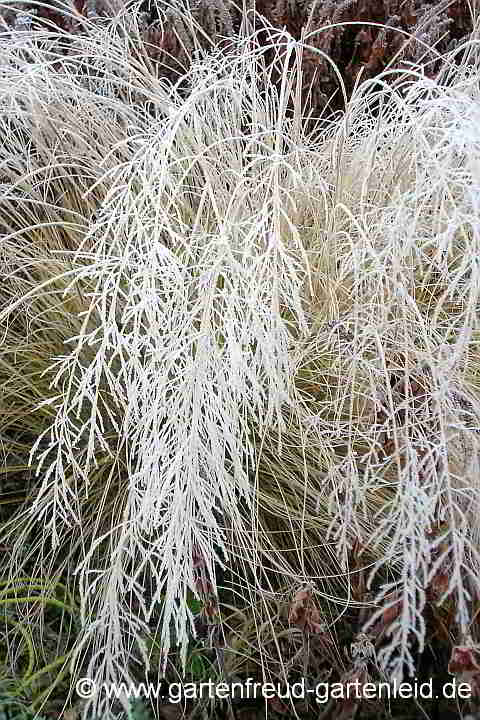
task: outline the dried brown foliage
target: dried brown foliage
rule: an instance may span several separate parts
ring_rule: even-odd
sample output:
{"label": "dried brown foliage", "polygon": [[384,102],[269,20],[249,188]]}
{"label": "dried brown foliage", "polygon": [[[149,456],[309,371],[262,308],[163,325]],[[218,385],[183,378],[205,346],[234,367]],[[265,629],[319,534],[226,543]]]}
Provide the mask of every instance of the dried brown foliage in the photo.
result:
{"label": "dried brown foliage", "polygon": [[[256,8],[274,24],[284,27],[298,40],[304,30],[309,30],[308,44],[322,52],[308,51],[304,57],[304,75],[307,87],[311,86],[313,105],[320,104],[336,90],[338,82],[326,56],[335,62],[345,82],[347,91],[351,91],[360,72],[363,79],[375,77],[390,64],[396,68],[405,67],[406,62],[423,63],[426,75],[433,77],[440,67],[439,54],[452,50],[472,32],[472,17],[467,3],[462,0],[344,0],[340,2],[329,0],[292,3],[287,0],[278,0],[273,4],[265,0],[260,0]],[[375,27],[374,23],[382,24],[386,27]]]}
{"label": "dried brown foliage", "polygon": [[314,603],[312,587],[308,585],[304,588],[297,591],[291,603],[289,614],[289,620],[290,624],[299,627],[305,632],[323,634],[325,633],[325,627],[319,610]]}

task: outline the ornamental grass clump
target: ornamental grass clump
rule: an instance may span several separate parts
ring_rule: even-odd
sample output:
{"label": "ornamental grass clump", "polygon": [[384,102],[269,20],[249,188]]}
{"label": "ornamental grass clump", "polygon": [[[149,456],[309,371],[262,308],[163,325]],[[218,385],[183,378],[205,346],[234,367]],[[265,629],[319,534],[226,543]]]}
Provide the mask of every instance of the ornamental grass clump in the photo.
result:
{"label": "ornamental grass clump", "polygon": [[[478,462],[480,420],[478,351],[480,184],[477,40],[449,53],[436,77],[426,77],[420,64],[358,84],[343,113],[326,119],[307,132],[302,109],[302,43],[264,23],[262,46],[246,21],[243,35],[216,49],[197,52],[180,84],[159,77],[140,52],[132,54],[126,36],[100,24],[75,40],[75,54],[62,54],[63,33],[19,34],[2,47],[0,110],[4,141],[1,148],[0,425],[4,469],[26,501],[12,520],[3,516],[3,543],[13,551],[3,564],[4,577],[38,578],[44,609],[49,588],[68,587],[68,623],[62,657],[75,678],[86,674],[97,684],[86,711],[108,712],[113,706],[101,683],[131,681],[148,666],[165,674],[189,670],[199,621],[204,624],[217,678],[259,674],[281,682],[296,673],[313,682],[325,678],[414,676],[426,648],[475,649],[479,597]],[[17,643],[30,616],[16,593]],[[49,692],[48,683],[33,699],[25,676],[19,688],[38,707]]]}
{"label": "ornamental grass clump", "polygon": [[[5,404],[12,403],[3,427],[13,435],[24,428],[31,445],[30,459],[39,482],[23,513],[23,530],[11,529],[20,562],[33,562],[25,550],[37,529],[42,533],[38,569],[74,575],[81,600],[82,631],[73,657],[87,659],[88,672],[98,680],[130,679],[126,660],[134,652],[146,662],[144,640],[155,605],[161,605],[161,645],[165,664],[173,635],[185,660],[193,620],[186,593],[200,593],[194,558],[200,556],[207,582],[216,595],[216,573],[234,552],[253,567],[255,563],[255,448],[251,434],[275,427],[281,442],[285,408],[293,408],[294,365],[290,350],[296,334],[308,331],[302,290],[309,281],[307,257],[300,238],[297,218],[320,197],[326,207],[326,184],[311,171],[310,149],[293,140],[285,110],[292,93],[292,79],[286,72],[280,91],[268,82],[268,70],[260,54],[244,40],[226,61],[213,53],[191,65],[189,98],[183,100],[173,85],[156,80],[142,65],[130,65],[128,84],[149,103],[147,108],[85,88],[85,67],[108,56],[111,76],[119,84],[116,65],[124,62],[122,41],[104,31],[78,42],[78,56],[52,62],[53,50],[33,47],[19,72],[19,42],[5,48],[3,123],[20,146],[15,166],[4,145],[5,185],[2,199],[4,278],[2,305]],[[28,406],[16,395],[23,376],[38,389]],[[284,54],[291,56],[295,49],[290,40],[279,35]],[[147,604],[144,595],[146,579],[153,590]]]}

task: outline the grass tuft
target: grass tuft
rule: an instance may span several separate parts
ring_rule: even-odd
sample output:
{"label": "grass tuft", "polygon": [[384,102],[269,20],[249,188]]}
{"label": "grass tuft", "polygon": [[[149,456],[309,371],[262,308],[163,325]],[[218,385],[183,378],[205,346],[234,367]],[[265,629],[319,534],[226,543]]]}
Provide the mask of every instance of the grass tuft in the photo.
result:
{"label": "grass tuft", "polygon": [[[73,674],[94,677],[98,690],[87,708],[98,713],[111,710],[103,682],[130,682],[139,668],[192,670],[192,648],[200,619],[205,625],[219,678],[252,670],[284,681],[290,671],[312,673],[311,638],[316,638],[331,669],[344,678],[350,667],[341,648],[351,641],[355,673],[372,651],[378,668],[389,678],[414,675],[429,638],[429,612],[445,625],[450,648],[474,641],[479,598],[479,326],[480,189],[478,59],[473,38],[459,66],[450,52],[436,78],[426,77],[420,64],[358,84],[343,114],[307,126],[302,115],[302,42],[265,24],[271,43],[250,32],[196,56],[179,84],[157,76],[140,51],[133,57],[125,37],[100,24],[75,40],[75,54],[64,56],[62,33],[21,34],[3,47],[0,120],[5,141],[0,150],[0,330],[0,434],[5,471],[25,502],[11,521],[4,517],[2,542],[11,549],[3,571],[11,580],[21,572],[45,585],[60,577],[80,606],[56,600],[78,619],[73,640],[64,650]],[[53,603],[47,594],[37,598],[41,613]],[[17,598],[16,616],[26,611]],[[194,674],[207,666],[200,658]]]}

